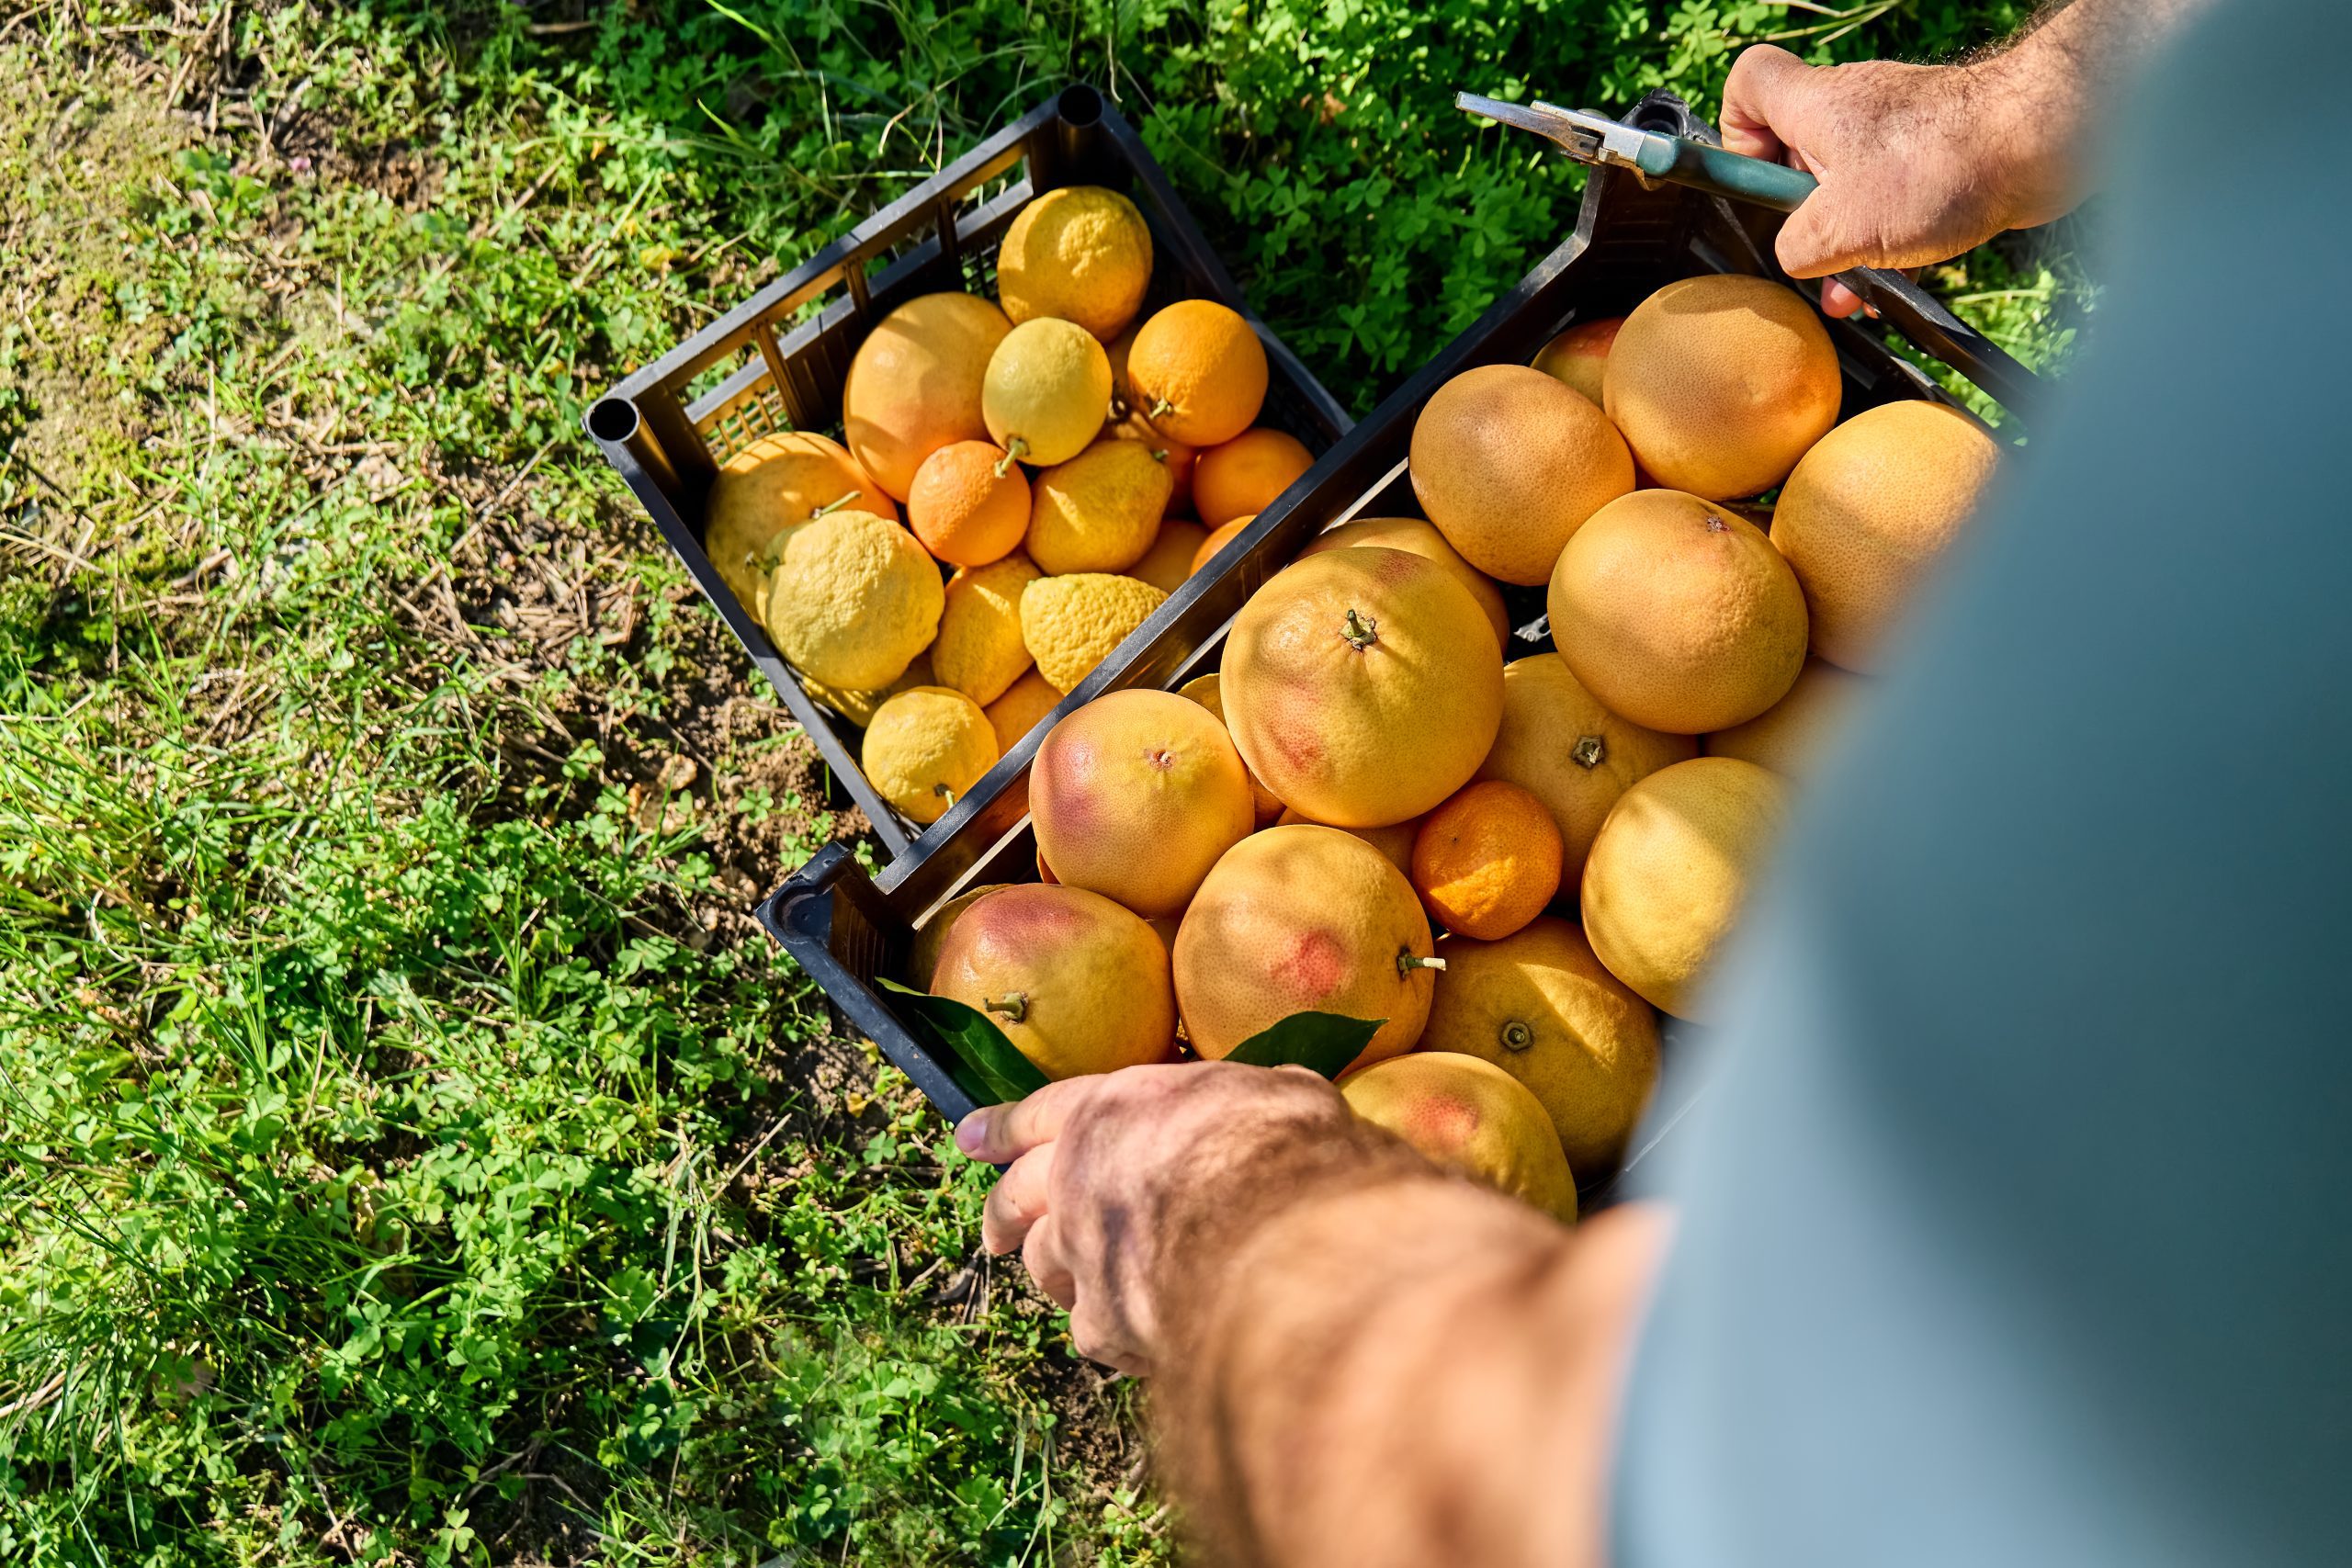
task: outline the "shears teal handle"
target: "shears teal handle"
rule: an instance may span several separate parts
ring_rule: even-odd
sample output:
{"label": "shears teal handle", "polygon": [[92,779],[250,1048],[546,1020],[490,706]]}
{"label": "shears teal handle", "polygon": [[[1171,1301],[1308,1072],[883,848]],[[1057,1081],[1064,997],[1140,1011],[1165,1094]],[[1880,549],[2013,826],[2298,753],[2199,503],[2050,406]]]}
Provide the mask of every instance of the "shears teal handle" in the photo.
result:
{"label": "shears teal handle", "polygon": [[1794,211],[1817,187],[1816,178],[1802,170],[1724,151],[1694,140],[1652,133],[1644,137],[1634,161],[1642,173],[1784,212]]}

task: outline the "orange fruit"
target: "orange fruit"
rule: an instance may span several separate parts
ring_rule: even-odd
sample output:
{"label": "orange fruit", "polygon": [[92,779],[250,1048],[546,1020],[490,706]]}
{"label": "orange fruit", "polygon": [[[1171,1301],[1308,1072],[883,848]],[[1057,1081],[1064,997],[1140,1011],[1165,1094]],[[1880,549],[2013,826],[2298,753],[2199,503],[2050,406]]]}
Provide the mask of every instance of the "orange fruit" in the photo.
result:
{"label": "orange fruit", "polygon": [[930,990],[986,1012],[1013,1045],[1051,1080],[1165,1060],[1173,1054],[1175,1018],[1168,951],[1144,919],[1098,894],[1078,888],[1031,884],[1005,887],[968,906],[954,922],[940,948]]}
{"label": "orange fruit", "polygon": [[[1216,716],[1220,726],[1224,725],[1220,674],[1213,671],[1188,680],[1179,690],[1178,694],[1199,704]],[[1286,815],[1283,803],[1252,773],[1248,773],[1256,823],[1263,825]]]}
{"label": "orange fruit", "polygon": [[1239,535],[1255,519],[1253,513],[1235,518],[1213,529],[1204,536],[1195,551],[1191,563],[1191,571],[1195,574],[1204,568],[1232,539]]}
{"label": "orange fruit", "polygon": [[1574,886],[1601,824],[1625,789],[1659,769],[1699,755],[1697,738],[1647,729],[1610,712],[1577,682],[1560,654],[1548,652],[1515,660],[1505,669],[1503,715],[1495,742],[1476,776],[1507,781],[1524,787],[1544,802],[1563,839],[1563,885]]}
{"label": "orange fruit", "polygon": [[1148,919],[1180,914],[1218,858],[1256,826],[1248,774],[1223,725],[1201,705],[1173,693],[1133,688],[1098,697],[1059,721],[1040,744],[1032,768],[1029,802],[1036,841],[1064,884],[1102,893]]}
{"label": "orange fruit", "polygon": [[1152,245],[1148,228],[1134,203],[1122,194],[1100,186],[1072,186],[1047,190],[1024,205],[1006,231],[997,256],[998,300],[1015,325],[1040,316],[1071,321],[1105,343],[1114,339],[1140,308],[1152,271]]}
{"label": "orange fruit", "polygon": [[1746,760],[1794,781],[1808,778],[1846,719],[1850,704],[1858,698],[1866,680],[1817,658],[1809,658],[1789,692],[1769,710],[1747,723],[1703,738],[1706,754]]}
{"label": "orange fruit", "polygon": [[1367,844],[1340,830],[1305,824],[1267,829],[1240,840],[1212,868],[1185,911],[1173,951],[1178,1004],[1191,1044],[1204,1057],[1219,1060],[1250,1037],[1302,1010],[1322,1011],[1383,1024],[1356,1060],[1361,1064],[1404,1053],[1419,1038],[1430,1003],[1432,946],[1428,920],[1404,875]]}
{"label": "orange fruit", "polygon": [[1202,521],[1213,528],[1239,516],[1259,513],[1312,466],[1314,457],[1302,443],[1283,431],[1259,426],[1200,453],[1193,479],[1194,502]]}
{"label": "orange fruit", "polygon": [[1527,789],[1498,779],[1472,783],[1429,814],[1416,836],[1411,859],[1411,881],[1432,915],[1450,931],[1484,941],[1500,940],[1530,923],[1551,903],[1560,886],[1563,853],[1562,837],[1544,803]]}
{"label": "orange fruit", "polygon": [[1171,594],[1191,576],[1194,557],[1208,535],[1199,523],[1179,518],[1164,519],[1151,547],[1142,558],[1127,569],[1126,574]]}
{"label": "orange fruit", "polygon": [[[1347,832],[1370,845],[1410,879],[1412,873],[1412,855],[1414,840],[1425,818],[1417,817],[1394,824],[1365,828],[1341,828],[1337,830]],[[1286,807],[1280,807],[1276,825],[1309,823],[1311,819]]]}
{"label": "orange fruit", "polygon": [[842,404],[845,443],[865,471],[892,497],[905,501],[921,463],[938,448],[958,441],[989,438],[982,410],[982,386],[989,360],[1012,325],[993,302],[962,292],[943,292],[911,299],[879,321],[854,355],[844,384]]}
{"label": "orange fruit", "polygon": [[958,441],[934,451],[917,469],[907,500],[908,524],[933,557],[957,566],[975,567],[1000,559],[1020,545],[1029,524],[1031,496],[1028,479],[1001,449],[985,441]]}
{"label": "orange fruit", "polygon": [[851,507],[896,522],[898,507],[843,446],[821,435],[795,432],[769,435],[751,444],[722,465],[713,483],[706,506],[704,548],[726,584],[755,619],[763,615],[763,582],[772,560],[770,546],[785,530],[834,511]]}
{"label": "orange fruit", "polygon": [[1772,539],[1795,570],[1810,611],[1814,650],[1835,664],[1864,672],[1877,669],[1882,649],[1921,581],[1966,522],[1999,466],[1999,446],[1969,416],[1942,404],[1914,399],[1867,409],[1831,430],[1798,462],[1775,508]]}
{"label": "orange fruit", "polygon": [[1283,802],[1317,821],[1346,827],[1376,827],[1418,816],[1444,800],[1474,774],[1491,745],[1501,717],[1502,660],[1483,610],[1446,568],[1405,551],[1365,546],[1331,551],[1297,560],[1258,589],[1234,620],[1221,658],[1222,694],[1229,728],[1245,761]]}
{"label": "orange fruit", "polygon": [[1548,375],[1527,366],[1488,365],[1456,375],[1433,394],[1415,422],[1410,442],[1409,469],[1413,489],[1430,520],[1473,567],[1505,582],[1532,586],[1545,581],[1563,547],[1597,508],[1634,489],[1633,462],[1623,441],[1597,407]]}
{"label": "orange fruit", "polygon": [[1005,754],[1060,702],[1062,694],[1033,667],[1022,674],[1002,694],[983,707],[997,738],[1000,755]]}
{"label": "orange fruit", "polygon": [[1507,1072],[1477,1057],[1448,1052],[1416,1051],[1349,1072],[1337,1086],[1355,1114],[1394,1134],[1438,1166],[1496,1188],[1564,1221],[1573,1221],[1577,1210],[1571,1170],[1544,1108],[1532,1091]]}
{"label": "orange fruit", "polygon": [[1420,1051],[1463,1053],[1494,1064],[1526,1086],[1546,1110],[1577,1181],[1596,1182],[1614,1170],[1656,1084],[1659,1062],[1659,1031],[1655,1010],[1603,967],[1576,921],[1544,916],[1501,941],[1483,942],[1451,934],[1438,944],[1448,968],[1439,973]]}
{"label": "orange fruit", "polygon": [[1804,662],[1807,640],[1806,607],[1794,573],[1764,533],[1725,507],[1679,491],[1634,491],[1596,513],[1562,552],[1546,595],[1554,642],[1575,675],[1607,708],[1649,728],[1690,735],[1727,728],[1762,714],[1786,693]]}
{"label": "orange fruit", "polygon": [[1209,300],[1186,299],[1155,312],[1139,330],[1127,359],[1128,379],[1135,405],[1159,430],[1194,447],[1213,446],[1235,438],[1253,423],[1262,406],[1269,378],[1265,349],[1248,321],[1229,307]]}
{"label": "orange fruit", "polygon": [[1596,838],[1580,882],[1583,927],[1595,953],[1616,978],[1668,1013],[1702,1022],[1714,1021],[1700,1005],[1715,962],[1736,927],[1754,878],[1776,839],[1786,813],[1788,784],[1778,776],[1751,763],[1729,758],[1702,757],[1661,770],[1625,791]]}
{"label": "orange fruit", "polygon": [[1466,562],[1433,525],[1419,518],[1361,518],[1327,530],[1311,540],[1299,554],[1303,558],[1328,550],[1363,546],[1376,546],[1406,550],[1443,566],[1471,592],[1492,625],[1498,645],[1508,652],[1510,647],[1508,610],[1498,584]]}
{"label": "orange fruit", "polygon": [[1532,367],[1547,373],[1600,407],[1603,399],[1603,380],[1606,360],[1624,318],[1608,317],[1577,323],[1558,333],[1541,349],[1532,361]]}
{"label": "orange fruit", "polygon": [[1835,348],[1810,302],[1792,289],[1753,276],[1713,275],[1678,280],[1657,290],[1626,318],[1606,357],[1603,405],[1640,464],[1660,485],[1719,501],[1752,495],[1781,482],[1837,419],[1842,390]]}

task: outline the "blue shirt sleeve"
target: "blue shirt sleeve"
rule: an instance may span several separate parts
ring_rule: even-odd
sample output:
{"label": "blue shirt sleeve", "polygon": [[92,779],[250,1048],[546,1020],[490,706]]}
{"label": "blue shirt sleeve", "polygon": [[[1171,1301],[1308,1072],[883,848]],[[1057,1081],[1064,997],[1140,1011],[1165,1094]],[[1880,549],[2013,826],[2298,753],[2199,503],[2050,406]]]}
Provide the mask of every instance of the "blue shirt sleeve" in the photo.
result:
{"label": "blue shirt sleeve", "polygon": [[2352,7],[2304,0],[2233,0],[2170,56],[2118,135],[2091,344],[1973,530],[1798,823],[1747,922],[1705,1089],[1645,1169],[1682,1213],[1677,1243],[1636,1359],[1621,1440],[1613,1521],[1620,1568],[2352,1563]]}

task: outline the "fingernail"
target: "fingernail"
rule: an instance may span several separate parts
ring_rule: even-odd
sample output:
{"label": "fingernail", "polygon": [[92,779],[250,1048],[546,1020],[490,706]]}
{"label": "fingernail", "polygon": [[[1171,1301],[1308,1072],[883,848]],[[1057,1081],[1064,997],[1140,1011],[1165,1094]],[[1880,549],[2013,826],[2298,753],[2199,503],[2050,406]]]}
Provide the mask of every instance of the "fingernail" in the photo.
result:
{"label": "fingernail", "polygon": [[967,1156],[977,1157],[985,1142],[988,1112],[987,1108],[978,1108],[967,1114],[955,1128],[955,1141],[959,1150]]}

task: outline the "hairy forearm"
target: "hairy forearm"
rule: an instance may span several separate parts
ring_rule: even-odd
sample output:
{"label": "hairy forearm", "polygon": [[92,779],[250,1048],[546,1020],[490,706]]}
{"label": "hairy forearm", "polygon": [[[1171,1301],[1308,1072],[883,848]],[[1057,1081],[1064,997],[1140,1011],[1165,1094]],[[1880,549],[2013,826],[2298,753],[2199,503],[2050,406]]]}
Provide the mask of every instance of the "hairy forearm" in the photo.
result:
{"label": "hairy forearm", "polygon": [[2100,162],[2096,155],[2102,130],[2126,86],[2166,39],[2215,0],[2074,0],[2045,7],[2016,38],[1965,69],[1975,79],[1971,96],[1987,107],[1987,124],[2012,145],[2020,166],[2020,226],[2046,220],[2070,209],[2085,194],[2078,183]]}
{"label": "hairy forearm", "polygon": [[1619,1364],[1647,1271],[1645,1216],[1612,1214],[1573,1235],[1512,1201],[1454,1180],[1407,1172],[1294,1204],[1221,1253],[1176,1309],[1190,1331],[1159,1370],[1158,1401],[1171,1482],[1211,1562],[1302,1568],[1444,1562],[1561,1564],[1599,1561],[1605,1443]]}

